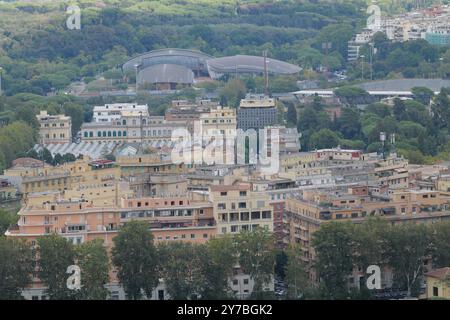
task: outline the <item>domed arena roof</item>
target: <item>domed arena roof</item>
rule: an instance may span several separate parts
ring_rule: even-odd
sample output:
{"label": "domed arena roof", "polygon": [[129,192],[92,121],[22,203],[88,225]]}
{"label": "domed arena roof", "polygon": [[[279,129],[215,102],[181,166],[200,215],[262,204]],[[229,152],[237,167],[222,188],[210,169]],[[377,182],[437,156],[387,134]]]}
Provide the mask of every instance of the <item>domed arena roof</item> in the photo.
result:
{"label": "domed arena roof", "polygon": [[182,66],[171,64],[160,64],[148,67],[142,70],[138,74],[138,83],[141,84],[148,83],[152,84],[159,83],[165,83],[188,84],[192,84],[194,80],[194,74],[192,70],[188,68]]}

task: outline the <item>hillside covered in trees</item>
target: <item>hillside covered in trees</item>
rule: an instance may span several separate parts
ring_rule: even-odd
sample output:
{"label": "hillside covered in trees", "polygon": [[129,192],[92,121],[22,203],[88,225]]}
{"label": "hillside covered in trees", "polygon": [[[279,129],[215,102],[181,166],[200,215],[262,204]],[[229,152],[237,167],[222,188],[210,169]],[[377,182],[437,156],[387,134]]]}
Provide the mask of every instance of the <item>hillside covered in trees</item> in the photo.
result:
{"label": "hillside covered in trees", "polygon": [[[124,89],[135,82],[134,73],[123,74],[119,66],[129,58],[150,50],[173,47],[199,50],[216,57],[239,54],[261,55],[263,50],[268,50],[268,56],[302,66],[302,72],[295,76],[278,76],[270,80],[270,93],[296,91],[298,80],[316,80],[324,87],[353,84],[361,79],[361,66],[359,62],[351,64],[347,62],[347,42],[366,25],[368,0],[305,0],[301,1],[249,0],[161,0],[157,1],[139,0],[81,0],[76,2],[81,10],[81,30],[69,30],[65,24],[69,15],[66,11],[71,1],[6,1],[0,2],[0,62],[3,94],[0,98],[0,125],[5,132],[0,139],[0,170],[8,166],[15,157],[24,155],[37,140],[35,114],[45,108],[52,114],[63,113],[72,116],[75,134],[83,121],[89,121],[93,104],[127,100],[110,97],[78,98],[66,93],[69,85],[79,81],[90,87],[99,82],[114,84],[116,89]],[[435,47],[422,40],[405,43],[390,43],[381,34],[375,40],[379,49],[374,57],[373,74],[375,79],[410,77],[450,77],[450,48]],[[344,145],[374,149],[373,140],[364,128],[366,123],[378,128],[378,118],[357,118],[366,121],[354,133],[345,131],[342,126],[324,121],[312,128],[303,120],[321,113],[322,108],[316,108],[313,113],[304,113],[311,109],[297,106],[299,123],[289,118],[292,125],[298,125],[304,136],[303,146],[307,148],[319,147],[320,143],[315,143],[313,134],[321,129],[328,129],[340,135],[337,139]],[[235,106],[238,97],[247,92],[262,92],[264,81],[262,77],[243,78],[238,85],[224,81],[203,85],[204,90],[218,92],[222,102]],[[140,93],[136,99],[139,103],[148,103],[152,114],[162,115],[172,99],[181,98],[194,99],[200,90],[186,89],[175,95],[162,97]],[[411,9],[416,1],[379,1],[384,13],[396,13]],[[423,156],[434,156],[443,151],[445,143],[442,133],[435,133],[433,143],[429,150],[421,150]],[[348,79],[339,83],[331,82],[320,70],[324,65],[331,71],[347,70]],[[423,126],[415,131],[436,130],[433,124],[426,125],[427,117],[416,120],[405,116],[405,120]],[[17,132],[32,135],[21,139],[22,143],[16,145],[11,137]],[[413,147],[418,144],[410,139],[402,148]],[[323,50],[323,43],[332,43],[329,50]],[[16,130],[20,126],[27,126],[27,130]],[[388,124],[381,115],[380,123]],[[436,3],[428,0],[426,4]],[[440,73],[433,72],[439,68]]]}

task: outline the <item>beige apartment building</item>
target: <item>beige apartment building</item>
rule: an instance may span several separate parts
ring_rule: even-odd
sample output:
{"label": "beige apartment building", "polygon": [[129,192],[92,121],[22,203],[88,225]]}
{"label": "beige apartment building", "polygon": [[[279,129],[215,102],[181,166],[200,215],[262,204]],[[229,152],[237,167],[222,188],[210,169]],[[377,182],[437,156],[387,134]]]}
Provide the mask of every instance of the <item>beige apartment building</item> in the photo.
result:
{"label": "beige apartment building", "polygon": [[217,225],[217,234],[236,234],[244,230],[253,230],[254,228],[261,227],[273,232],[273,208],[269,202],[270,199],[268,195],[262,192],[253,192],[251,183],[237,182],[230,185],[216,185],[210,186],[210,201],[212,202],[214,210],[214,215]]}
{"label": "beige apartment building", "polygon": [[158,153],[153,153],[149,154],[143,154],[120,156],[116,156],[116,162],[121,169],[122,176],[126,177],[132,175],[147,174],[151,173],[156,174],[180,174],[189,172],[191,167],[190,164],[176,164],[171,159],[170,154]]}
{"label": "beige apartment building", "polygon": [[71,117],[63,115],[50,115],[45,111],[41,111],[36,117],[39,124],[39,134],[40,138],[39,141],[41,144],[62,143],[72,143],[72,130]]}
{"label": "beige apartment building", "polygon": [[437,191],[404,189],[391,192],[381,195],[372,195],[368,186],[354,186],[346,192],[331,192],[327,190],[305,190],[301,193],[291,197],[286,201],[284,243],[301,243],[305,261],[310,262],[314,259],[314,251],[311,245],[312,234],[324,223],[331,221],[350,221],[356,223],[360,223],[372,216],[380,217],[392,223],[399,223],[414,221],[423,223],[434,222],[450,219],[450,198]]}
{"label": "beige apartment building", "polygon": [[45,164],[39,161],[27,162],[19,162],[14,166],[6,170],[3,177],[16,184],[24,196],[24,201],[31,194],[52,191],[64,192],[68,197],[77,197],[78,193],[82,197],[89,198],[90,201],[113,204],[122,193],[129,194],[128,188],[119,182],[121,176],[120,167],[116,165],[113,161],[105,160],[91,160],[88,156],[59,166],[53,166]]}
{"label": "beige apartment building", "polygon": [[[37,243],[37,237],[53,233],[59,234],[76,245],[96,239],[102,239],[109,252],[113,245],[113,240],[121,226],[133,220],[138,220],[147,222],[156,242],[177,241],[184,241],[198,243],[204,243],[216,235],[216,229],[212,205],[207,202],[193,202],[186,197],[144,198],[122,197],[118,205],[112,206],[98,206],[90,201],[81,199],[63,199],[60,192],[49,192],[45,194],[33,194],[19,212],[20,217],[17,225],[6,232],[6,236],[26,239],[35,247]],[[45,286],[34,273],[33,284],[22,293],[27,299],[45,299]],[[110,290],[111,298],[118,299],[120,295],[124,298],[124,292],[117,280],[115,269],[110,271],[110,281],[106,287]],[[162,282],[154,291],[154,296],[164,297],[165,288]]]}

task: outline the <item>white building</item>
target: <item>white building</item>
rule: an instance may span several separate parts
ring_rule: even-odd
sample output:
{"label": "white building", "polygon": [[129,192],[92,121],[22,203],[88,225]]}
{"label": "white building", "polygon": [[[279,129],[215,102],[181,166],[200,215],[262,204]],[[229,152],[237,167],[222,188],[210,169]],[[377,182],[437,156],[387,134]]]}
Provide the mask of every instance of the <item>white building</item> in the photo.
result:
{"label": "white building", "polygon": [[103,106],[95,106],[93,110],[93,122],[112,122],[119,119],[123,116],[124,112],[135,112],[138,114],[142,114],[142,116],[147,117],[149,116],[148,109],[148,105],[139,105],[135,103],[117,103],[113,104],[106,104]]}

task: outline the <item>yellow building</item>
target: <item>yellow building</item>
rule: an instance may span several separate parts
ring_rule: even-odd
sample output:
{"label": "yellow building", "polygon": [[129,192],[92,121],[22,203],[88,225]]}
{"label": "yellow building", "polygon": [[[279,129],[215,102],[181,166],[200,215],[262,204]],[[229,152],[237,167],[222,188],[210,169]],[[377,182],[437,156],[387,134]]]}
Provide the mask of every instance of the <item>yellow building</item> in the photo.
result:
{"label": "yellow building", "polygon": [[[120,167],[113,162],[108,160],[100,160],[92,161],[89,157],[85,156],[84,158],[58,166],[51,166],[38,161],[29,162],[19,161],[14,167],[5,170],[5,177],[16,182],[24,196],[25,201],[29,194],[46,192],[51,191],[65,192],[66,198],[81,198],[90,199],[95,202],[101,202],[101,206],[107,203],[114,204],[119,194],[121,172]],[[122,187],[124,194],[130,194],[129,188]]]}
{"label": "yellow building", "polygon": [[273,208],[269,203],[270,199],[268,195],[262,192],[254,192],[250,183],[237,182],[231,185],[216,185],[210,186],[210,200],[213,204],[214,211],[214,215],[217,225],[217,234],[228,234],[226,233],[236,234],[244,230],[251,230],[258,227],[265,228],[273,233]]}
{"label": "yellow building", "polygon": [[162,153],[153,153],[151,154],[144,154],[120,156],[116,157],[116,162],[121,169],[122,176],[126,177],[134,175],[150,173],[157,174],[178,174],[185,173],[189,171],[188,165],[182,164],[176,164],[172,161],[171,161],[169,156]]}
{"label": "yellow building", "polygon": [[[237,124],[236,111],[230,108],[223,108],[219,106],[218,107],[211,109],[210,112],[201,114],[200,118],[201,136],[204,149],[203,148],[202,156],[203,162],[209,164],[234,164],[235,160],[234,149],[234,144],[236,137],[236,128]],[[194,135],[198,133],[194,130]]]}
{"label": "yellow building", "polygon": [[63,115],[48,115],[47,111],[41,111],[39,115],[36,116],[39,124],[40,143],[44,144],[57,143],[72,143],[72,131],[71,117]]}
{"label": "yellow building", "polygon": [[450,192],[450,174],[446,173],[446,174],[439,175],[439,176],[436,182],[436,186],[437,190],[445,192]]}
{"label": "yellow building", "polygon": [[450,299],[450,267],[446,267],[444,268],[436,269],[436,270],[429,272],[425,274],[427,286],[427,299],[434,299],[438,298],[445,299]]}

